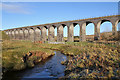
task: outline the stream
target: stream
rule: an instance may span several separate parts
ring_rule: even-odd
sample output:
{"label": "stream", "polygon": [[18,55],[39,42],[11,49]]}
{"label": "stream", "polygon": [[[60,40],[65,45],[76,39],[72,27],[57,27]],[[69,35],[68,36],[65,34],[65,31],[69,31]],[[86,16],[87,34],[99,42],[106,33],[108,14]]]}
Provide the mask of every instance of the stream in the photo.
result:
{"label": "stream", "polygon": [[36,65],[35,66],[34,68],[27,69],[20,71],[12,72],[8,72],[3,75],[3,79],[1,80],[55,80],[60,77],[63,77],[64,75],[64,71],[66,67],[66,66],[61,64],[61,61],[67,60],[67,56],[66,56],[59,51],[55,51],[55,53],[54,51],[55,55],[49,58],[44,61],[43,61]]}

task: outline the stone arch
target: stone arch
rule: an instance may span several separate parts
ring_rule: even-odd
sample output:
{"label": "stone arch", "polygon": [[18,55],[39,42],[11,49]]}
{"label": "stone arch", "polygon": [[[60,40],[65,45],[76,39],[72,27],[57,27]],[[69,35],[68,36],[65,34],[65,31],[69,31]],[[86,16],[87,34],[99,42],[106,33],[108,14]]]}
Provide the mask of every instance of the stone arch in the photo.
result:
{"label": "stone arch", "polygon": [[49,26],[48,31],[48,41],[53,42],[55,40],[54,37],[54,28],[56,27],[52,26]]}
{"label": "stone arch", "polygon": [[86,40],[89,41],[93,41],[94,39],[95,30],[94,32],[95,29],[95,23],[90,21],[87,21],[86,24]]}
{"label": "stone arch", "polygon": [[64,37],[63,35],[63,31],[64,27],[63,25],[59,25],[57,28],[57,42],[62,42]]}
{"label": "stone arch", "polygon": [[[95,23],[91,21],[86,21],[79,24],[80,25],[80,41],[86,41],[86,28],[91,23],[94,25],[93,29],[95,28]],[[95,32],[93,32],[95,34]],[[92,36],[92,37],[94,37]],[[93,39],[93,38],[92,39]]]}
{"label": "stone arch", "polygon": [[80,39],[79,35],[80,37],[80,27],[78,23],[73,23],[74,25],[74,42],[79,42],[79,37]]}
{"label": "stone arch", "polygon": [[67,41],[70,42],[74,42],[74,23],[66,23],[68,30],[68,36]]}
{"label": "stone arch", "polygon": [[47,30],[48,30],[46,26],[42,26],[41,31],[41,38],[44,43],[47,39]]}
{"label": "stone arch", "polygon": [[14,30],[11,31],[12,37],[12,39],[15,39],[15,34]]}
{"label": "stone arch", "polygon": [[29,36],[31,41],[35,41],[35,37],[33,36],[35,36],[35,32],[33,28],[30,28],[29,31]]}
{"label": "stone arch", "polygon": [[25,40],[29,40],[29,30],[28,29],[24,29],[24,36]]}
{"label": "stone arch", "polygon": [[48,32],[49,32],[47,27],[46,32],[47,38],[46,38],[48,42]]}
{"label": "stone arch", "polygon": [[[100,26],[100,39],[109,39],[109,36],[112,36],[112,33],[111,33],[113,29],[113,23],[109,20],[105,20],[107,19],[103,20],[102,19]],[[109,25],[109,26],[108,27],[108,25]],[[102,30],[103,30],[103,31],[102,32]],[[109,32],[110,32],[110,33],[109,34]]]}
{"label": "stone arch", "polygon": [[111,20],[107,19],[103,19],[98,21],[97,22],[95,28],[95,35],[94,39],[96,40],[100,40],[101,39],[100,34],[101,30],[100,29],[102,24],[106,22],[109,22],[112,26],[112,31],[113,29],[113,22],[112,24]]}
{"label": "stone arch", "polygon": [[12,38],[12,30],[9,30],[9,34],[11,40]]}
{"label": "stone arch", "polygon": [[116,20],[115,25],[117,29],[117,31],[120,31],[120,20]]}
{"label": "stone arch", "polygon": [[115,25],[117,29],[117,39],[120,40],[120,20],[117,20],[115,24]]}
{"label": "stone arch", "polygon": [[14,39],[19,39],[19,32],[16,28],[15,33],[16,38]]}
{"label": "stone arch", "polygon": [[41,39],[41,31],[39,27],[38,27],[36,28],[35,29],[35,41],[40,41]]}
{"label": "stone arch", "polygon": [[54,28],[54,37],[55,41],[57,41],[57,37],[58,31],[56,25]]}
{"label": "stone arch", "polygon": [[24,39],[24,33],[22,29],[19,29],[19,39],[22,40]]}
{"label": "stone arch", "polygon": [[8,29],[8,35],[10,38],[10,31]]}
{"label": "stone arch", "polygon": [[63,26],[63,41],[67,42],[68,36],[68,26],[64,24],[60,24]]}

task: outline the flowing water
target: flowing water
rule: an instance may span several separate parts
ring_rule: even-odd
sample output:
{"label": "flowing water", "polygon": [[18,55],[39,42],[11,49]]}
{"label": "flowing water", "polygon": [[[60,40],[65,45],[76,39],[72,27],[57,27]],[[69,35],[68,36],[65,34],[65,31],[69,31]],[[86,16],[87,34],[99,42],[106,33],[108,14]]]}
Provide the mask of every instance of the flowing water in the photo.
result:
{"label": "flowing water", "polygon": [[[40,80],[44,80],[48,79],[51,80],[55,80],[57,78],[64,76],[64,71],[66,67],[65,65],[61,65],[61,61],[63,61],[67,59],[68,58],[59,51],[55,51],[55,55],[51,57],[43,62],[39,63],[41,64],[35,65],[35,66],[34,68],[28,69],[22,71],[16,72],[7,72],[5,75],[4,73],[3,80],[8,80],[8,79],[11,80],[37,80],[35,79]],[[6,77],[7,79],[5,79]]]}

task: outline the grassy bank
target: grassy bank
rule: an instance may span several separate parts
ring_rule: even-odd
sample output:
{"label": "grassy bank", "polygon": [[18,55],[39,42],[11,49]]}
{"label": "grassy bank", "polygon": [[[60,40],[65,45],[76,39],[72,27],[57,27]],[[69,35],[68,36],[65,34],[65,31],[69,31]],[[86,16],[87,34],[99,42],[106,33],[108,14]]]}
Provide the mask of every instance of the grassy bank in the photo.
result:
{"label": "grassy bank", "polygon": [[106,78],[110,77],[109,78],[113,77],[114,78],[119,78],[120,76],[120,45],[116,44],[101,44],[95,43],[81,42],[77,43],[73,42],[75,43],[58,44],[42,44],[40,45],[38,44],[40,47],[50,49],[54,49],[62,51],[64,54],[69,55],[74,55],[64,63],[62,61],[62,64],[65,64],[67,67],[65,71],[66,77],[69,78],[102,78],[102,77]]}
{"label": "grassy bank", "polygon": [[[4,40],[2,44],[3,44],[2,51],[2,66],[4,71],[4,69],[7,70],[18,70],[25,69],[27,67],[33,67],[35,62],[39,62],[43,59],[45,59],[50,56],[54,54],[52,50],[48,49],[44,49],[39,47],[35,44],[29,41],[12,41]],[[24,57],[29,54],[30,51],[34,56],[26,57],[27,61],[24,61]]]}
{"label": "grassy bank", "polygon": [[[44,59],[45,59],[50,56],[53,55],[53,51],[56,50],[62,51],[62,52],[67,55],[71,55],[73,56],[66,61],[61,63],[67,66],[65,72],[65,77],[70,78],[87,78],[106,77],[110,77],[108,78],[115,77],[120,77],[120,47],[119,43],[116,42],[116,44],[107,44],[83,42],[72,42],[70,43],[68,42],[64,44],[52,44],[44,43],[46,44],[35,43],[28,41],[17,41],[13,40],[9,41],[5,39],[2,43],[3,44],[2,51],[2,61],[3,71],[4,69],[11,70],[21,70],[26,68],[27,67],[34,67],[35,62],[39,62]],[[27,61],[24,61],[23,57],[24,57],[30,53],[32,53],[32,56],[27,57]]]}

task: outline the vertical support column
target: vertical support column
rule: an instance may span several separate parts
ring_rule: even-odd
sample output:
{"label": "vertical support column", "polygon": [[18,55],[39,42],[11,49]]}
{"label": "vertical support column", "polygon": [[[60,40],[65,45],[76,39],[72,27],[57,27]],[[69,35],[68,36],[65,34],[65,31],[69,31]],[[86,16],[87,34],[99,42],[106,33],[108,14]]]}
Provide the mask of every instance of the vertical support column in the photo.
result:
{"label": "vertical support column", "polygon": [[115,37],[113,38],[117,38],[117,25],[114,23],[116,22],[112,23],[112,35]]}
{"label": "vertical support column", "polygon": [[33,28],[30,28],[29,31],[29,37],[31,41],[35,41],[35,37],[33,36],[35,36],[35,32]]}
{"label": "vertical support column", "polygon": [[40,33],[40,28],[35,28],[35,41],[40,41],[41,36]]}
{"label": "vertical support column", "polygon": [[16,39],[16,30],[14,28],[14,39]]}
{"label": "vertical support column", "polygon": [[19,30],[16,29],[15,32],[17,41],[19,38]]}
{"label": "vertical support column", "polygon": [[15,34],[13,29],[11,33],[12,33],[12,39],[15,39]]}
{"label": "vertical support column", "polygon": [[24,38],[25,40],[29,40],[29,30],[28,29],[24,29]]}
{"label": "vertical support column", "polygon": [[80,29],[80,41],[86,41],[86,23],[83,23],[81,26],[79,23]]}
{"label": "vertical support column", "polygon": [[94,40],[100,40],[100,30],[101,20],[100,22],[93,24],[95,25],[94,30]]}
{"label": "vertical support column", "polygon": [[11,40],[11,31],[9,29],[8,34],[8,35]]}
{"label": "vertical support column", "polygon": [[19,32],[19,40],[23,40],[24,36],[24,33],[22,29],[20,29]]}
{"label": "vertical support column", "polygon": [[8,35],[10,38],[10,34],[8,29],[7,33],[8,31]]}
{"label": "vertical support column", "polygon": [[68,28],[68,40],[66,41],[70,42],[74,42],[74,25],[72,24],[67,26]]}
{"label": "vertical support column", "polygon": [[12,38],[12,31],[10,29],[9,34],[11,40]]}
{"label": "vertical support column", "polygon": [[14,39],[14,32],[15,31],[11,30],[11,39]]}
{"label": "vertical support column", "polygon": [[57,26],[57,42],[62,42],[63,40],[63,26],[61,24],[58,28]]}
{"label": "vertical support column", "polygon": [[22,28],[23,33],[22,40],[25,40],[25,30],[26,29]]}
{"label": "vertical support column", "polygon": [[52,26],[50,26],[48,30],[48,41],[50,42],[54,42],[55,41],[54,36],[54,27]]}
{"label": "vertical support column", "polygon": [[120,40],[120,31],[118,30],[117,36],[118,34],[118,40]]}
{"label": "vertical support column", "polygon": [[41,32],[41,36],[42,42],[45,42],[47,38],[47,31],[45,27],[42,27]]}
{"label": "vertical support column", "polygon": [[16,30],[18,31],[18,40],[20,40],[20,29]]}
{"label": "vertical support column", "polygon": [[117,33],[118,37],[118,40],[120,40],[120,26],[119,21],[116,25],[116,28],[118,23],[118,29]]}

